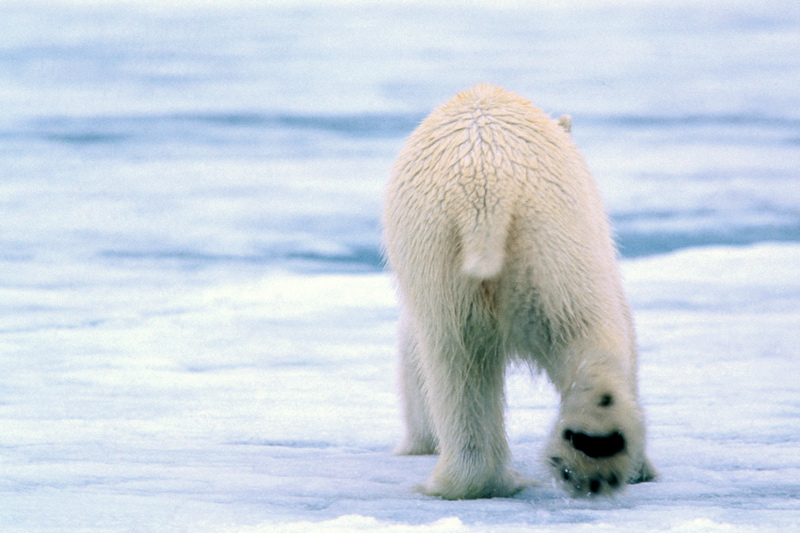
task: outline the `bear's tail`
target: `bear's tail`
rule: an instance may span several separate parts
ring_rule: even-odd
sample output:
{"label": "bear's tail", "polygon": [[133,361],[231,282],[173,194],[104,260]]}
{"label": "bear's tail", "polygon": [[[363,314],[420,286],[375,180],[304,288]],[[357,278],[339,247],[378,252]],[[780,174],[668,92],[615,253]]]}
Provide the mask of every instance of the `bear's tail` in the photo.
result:
{"label": "bear's tail", "polygon": [[462,273],[469,277],[482,280],[496,277],[502,271],[505,261],[505,251],[510,222],[510,213],[502,211],[491,213],[484,213],[477,224],[470,224],[468,228],[461,227],[462,250],[463,256]]}

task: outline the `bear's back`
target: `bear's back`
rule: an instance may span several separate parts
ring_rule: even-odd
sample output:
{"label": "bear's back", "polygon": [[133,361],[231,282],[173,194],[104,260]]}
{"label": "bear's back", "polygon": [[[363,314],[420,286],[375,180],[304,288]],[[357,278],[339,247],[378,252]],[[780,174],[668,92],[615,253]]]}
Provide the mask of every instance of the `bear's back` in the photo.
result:
{"label": "bear's back", "polygon": [[556,179],[567,176],[571,178],[556,185],[573,195],[570,190],[587,183],[585,165],[568,132],[540,109],[518,95],[490,85],[478,85],[459,94],[432,112],[413,133],[401,152],[394,167],[391,187],[415,194],[435,195],[438,207],[452,212],[471,211],[471,206],[491,204],[494,196],[529,196],[539,193]]}

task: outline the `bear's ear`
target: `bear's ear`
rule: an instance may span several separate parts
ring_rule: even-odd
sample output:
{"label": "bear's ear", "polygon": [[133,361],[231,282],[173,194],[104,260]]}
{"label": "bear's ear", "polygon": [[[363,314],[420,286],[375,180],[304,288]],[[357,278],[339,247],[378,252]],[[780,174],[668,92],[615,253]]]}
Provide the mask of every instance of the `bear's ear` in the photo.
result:
{"label": "bear's ear", "polygon": [[563,128],[565,132],[570,133],[571,131],[572,117],[569,115],[562,115],[558,120],[558,124]]}

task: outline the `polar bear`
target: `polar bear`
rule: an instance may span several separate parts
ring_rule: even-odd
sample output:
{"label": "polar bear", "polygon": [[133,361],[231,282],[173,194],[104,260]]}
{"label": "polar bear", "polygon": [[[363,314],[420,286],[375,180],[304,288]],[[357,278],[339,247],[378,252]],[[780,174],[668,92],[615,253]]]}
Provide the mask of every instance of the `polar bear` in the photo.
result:
{"label": "polar bear", "polygon": [[636,349],[631,314],[622,289],[614,244],[596,185],[569,134],[569,116],[556,121],[519,96],[493,86],[480,85],[461,93],[431,113],[411,135],[394,165],[386,196],[383,219],[385,250],[390,267],[394,270],[402,311],[400,327],[400,377],[406,434],[397,454],[440,454],[431,478],[419,488],[423,493],[449,499],[511,496],[526,486],[526,481],[508,468],[510,453],[504,426],[504,375],[508,362],[523,361],[545,371],[561,395],[560,413],[547,446],[546,458],[557,479],[578,495],[607,494],[627,484],[653,479],[655,473],[645,454],[645,424],[638,398]]}

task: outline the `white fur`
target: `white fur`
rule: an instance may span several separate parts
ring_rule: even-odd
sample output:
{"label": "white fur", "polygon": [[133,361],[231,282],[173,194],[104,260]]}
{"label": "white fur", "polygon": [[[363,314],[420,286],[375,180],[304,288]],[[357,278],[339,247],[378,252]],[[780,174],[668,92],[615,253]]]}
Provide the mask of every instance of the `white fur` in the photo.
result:
{"label": "white fur", "polygon": [[[437,466],[422,492],[450,499],[513,495],[526,484],[507,468],[510,456],[504,425],[504,369],[511,359],[522,359],[545,370],[561,394],[561,412],[546,451],[555,473],[579,493],[606,493],[630,481],[650,479],[654,474],[644,454],[644,418],[638,403],[636,348],[630,313],[622,290],[613,243],[596,185],[569,135],[570,117],[555,121],[523,99],[496,87],[481,85],[460,94],[436,110],[414,132],[399,155],[388,189],[384,217],[386,251],[397,280],[403,311],[400,332],[401,381],[407,436],[396,452],[403,454],[441,453]],[[614,453],[617,442],[624,442],[624,449]]]}

